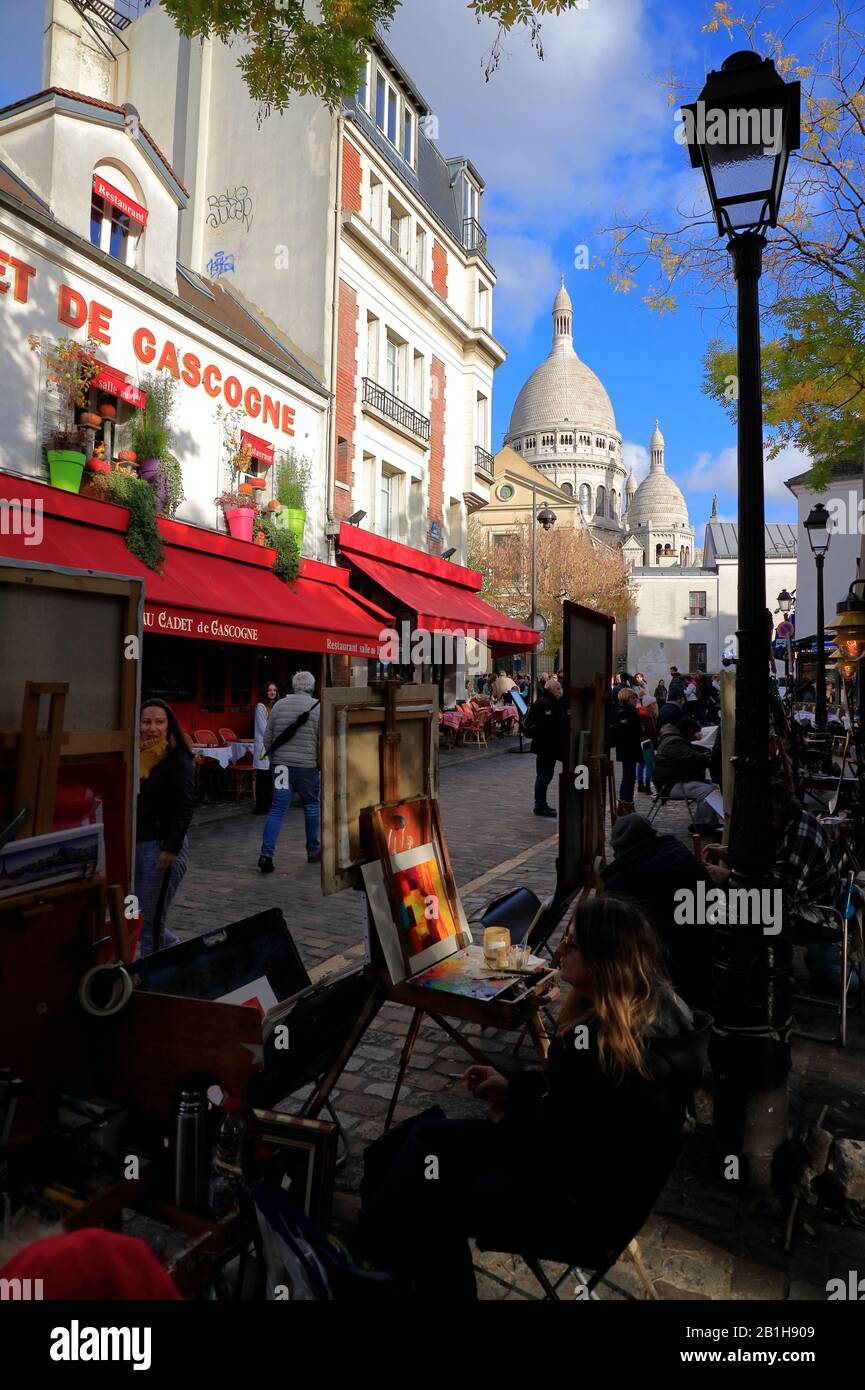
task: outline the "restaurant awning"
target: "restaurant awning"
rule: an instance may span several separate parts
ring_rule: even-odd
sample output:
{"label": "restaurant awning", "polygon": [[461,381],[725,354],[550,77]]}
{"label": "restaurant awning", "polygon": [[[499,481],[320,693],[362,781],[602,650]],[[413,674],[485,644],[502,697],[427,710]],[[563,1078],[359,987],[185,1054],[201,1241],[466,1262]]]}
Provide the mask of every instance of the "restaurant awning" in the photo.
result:
{"label": "restaurant awning", "polygon": [[529,651],[539,643],[540,634],[525,624],[498,611],[480,596],[481,573],[343,523],[340,528],[339,547],[341,555],[359,573],[372,580],[378,587],[416,615],[416,627],[430,631],[445,631],[484,642],[500,651]]}
{"label": "restaurant awning", "polygon": [[256,646],[371,658],[380,656],[382,630],[393,625],[390,614],[350,591],[348,572],[313,561],[303,561],[301,577],[288,585],[272,573],[273,551],[215,532],[164,519],[158,521],[166,556],[161,576],[143,565],[127,548],[125,538],[129,515],[125,509],[10,475],[0,474],[0,499],[7,501],[6,517],[21,516],[21,522],[0,528],[0,556],[30,563],[143,578],[145,585],[144,631]]}

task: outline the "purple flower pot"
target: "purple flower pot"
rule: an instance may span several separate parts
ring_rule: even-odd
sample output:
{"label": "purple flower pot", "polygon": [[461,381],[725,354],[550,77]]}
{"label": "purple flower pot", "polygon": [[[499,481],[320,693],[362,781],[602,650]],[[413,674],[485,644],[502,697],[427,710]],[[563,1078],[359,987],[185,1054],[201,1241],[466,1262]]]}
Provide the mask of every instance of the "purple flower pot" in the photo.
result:
{"label": "purple flower pot", "polygon": [[152,484],[156,482],[157,476],[160,466],[161,461],[158,459],[145,459],[139,463],[139,476],[144,481]]}

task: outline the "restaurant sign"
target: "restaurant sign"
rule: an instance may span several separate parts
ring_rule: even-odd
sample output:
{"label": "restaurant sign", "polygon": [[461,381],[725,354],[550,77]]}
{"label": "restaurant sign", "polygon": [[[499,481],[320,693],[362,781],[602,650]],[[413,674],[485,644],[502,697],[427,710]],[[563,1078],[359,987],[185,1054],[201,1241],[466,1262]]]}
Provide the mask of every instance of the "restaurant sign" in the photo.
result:
{"label": "restaurant sign", "polygon": [[254,623],[201,610],[192,611],[145,602],[143,625],[145,633],[154,633],[286,650],[306,651],[378,659],[381,651],[380,643],[366,639],[273,623]]}

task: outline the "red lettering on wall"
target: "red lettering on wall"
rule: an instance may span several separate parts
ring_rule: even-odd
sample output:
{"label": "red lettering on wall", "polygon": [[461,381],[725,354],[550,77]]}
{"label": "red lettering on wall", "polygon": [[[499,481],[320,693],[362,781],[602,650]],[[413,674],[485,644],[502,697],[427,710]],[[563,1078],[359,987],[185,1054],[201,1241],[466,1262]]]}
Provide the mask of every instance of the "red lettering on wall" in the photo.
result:
{"label": "red lettering on wall", "polygon": [[204,388],[207,394],[212,397],[219,396],[221,380],[221,371],[215,365],[211,364],[205,368],[203,375],[203,380]]}
{"label": "red lettering on wall", "polygon": [[79,292],[62,283],[59,290],[58,311],[58,320],[63,323],[73,328],[81,328],[87,319],[87,302]]}
{"label": "red lettering on wall", "polygon": [[157,365],[157,371],[159,371],[167,369],[175,380],[179,380],[180,374],[175,346],[171,340],[167,340],[164,346]]}
{"label": "red lettering on wall", "polygon": [[5,273],[4,267],[7,263],[15,269],[15,275],[13,286],[13,298],[20,303],[27,303],[29,294],[29,279],[36,274],[36,268],[4,252],[0,252],[0,292],[5,294],[8,290],[8,284],[2,282],[2,277]]}
{"label": "red lettering on wall", "polygon": [[289,436],[293,436],[294,432],[293,425],[295,416],[295,412],[293,408],[285,405],[282,406],[282,432]]}
{"label": "red lettering on wall", "polygon": [[236,408],[240,403],[243,397],[243,391],[239,380],[234,376],[230,376],[225,380],[224,387],[224,392],[227,403],[232,408]]}
{"label": "red lettering on wall", "polygon": [[133,350],[138,360],[145,364],[151,364],[154,360],[156,353],[156,341],[152,332],[146,328],[138,328],[133,335]]}
{"label": "red lettering on wall", "polygon": [[245,393],[244,402],[245,409],[248,416],[253,419],[257,418],[261,410],[261,393],[254,387],[249,387]]}
{"label": "red lettering on wall", "polygon": [[198,387],[201,383],[201,363],[199,358],[193,353],[185,353],[182,358],[184,369],[181,374],[183,382],[192,388]]}
{"label": "red lettering on wall", "polygon": [[279,402],[265,394],[263,408],[263,423],[266,424],[270,423],[275,429],[280,429],[280,411]]}
{"label": "red lettering on wall", "polygon": [[88,335],[103,344],[110,344],[111,338],[108,331],[113,312],[110,308],[93,300],[90,305]]}

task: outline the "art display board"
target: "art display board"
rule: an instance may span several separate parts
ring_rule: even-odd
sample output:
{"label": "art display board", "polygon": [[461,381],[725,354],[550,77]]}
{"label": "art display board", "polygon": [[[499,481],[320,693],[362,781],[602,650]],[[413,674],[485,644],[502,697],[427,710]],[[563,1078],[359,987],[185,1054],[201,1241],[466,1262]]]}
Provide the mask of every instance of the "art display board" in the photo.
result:
{"label": "art display board", "polygon": [[322,695],[321,738],[322,890],[325,895],[363,887],[361,865],[373,857],[365,840],[363,814],[373,806],[425,796],[438,797],[438,694],[437,687],[384,681],[368,688],[328,688]]}
{"label": "art display board", "polygon": [[[591,877],[596,859],[604,854],[605,762],[608,752],[607,721],[613,666],[612,653],[614,618],[567,600],[563,605],[566,720],[559,794],[559,853],[557,863],[557,898],[583,887]],[[588,787],[580,790],[575,784],[575,770],[581,765],[588,769]]]}

